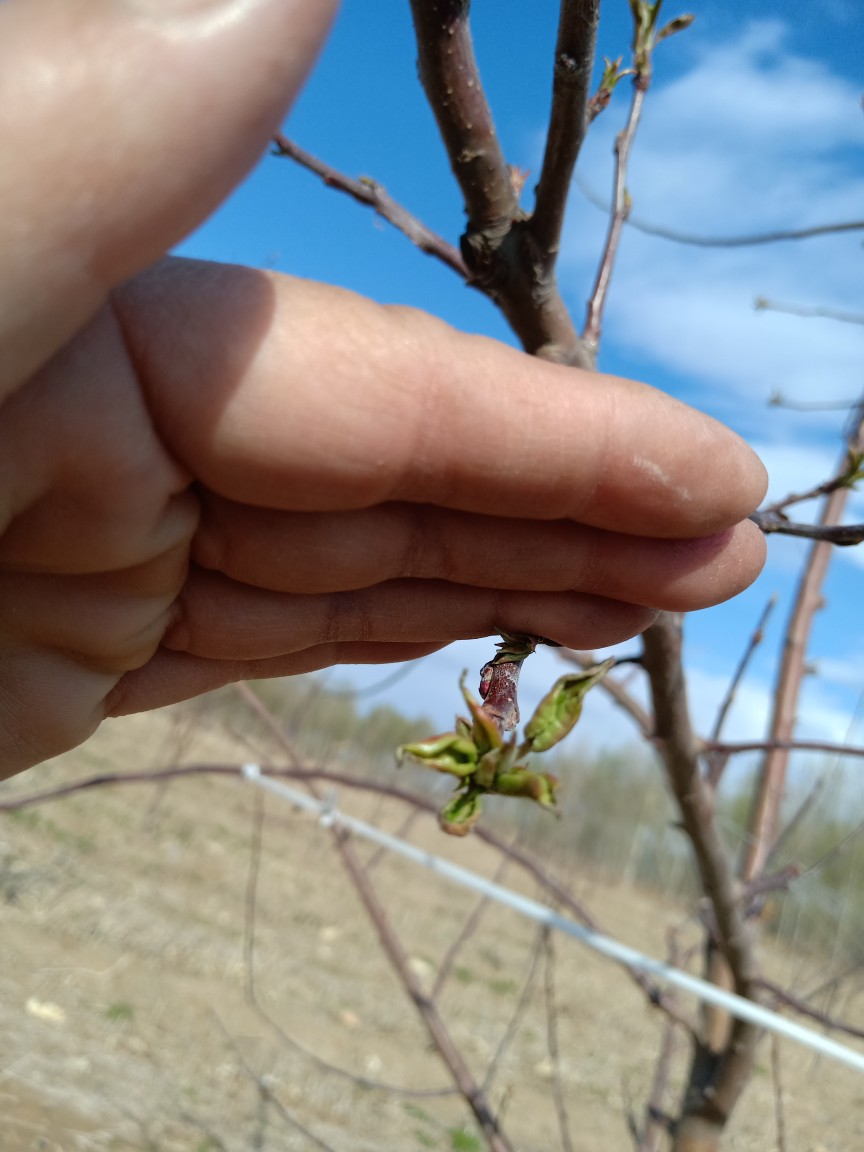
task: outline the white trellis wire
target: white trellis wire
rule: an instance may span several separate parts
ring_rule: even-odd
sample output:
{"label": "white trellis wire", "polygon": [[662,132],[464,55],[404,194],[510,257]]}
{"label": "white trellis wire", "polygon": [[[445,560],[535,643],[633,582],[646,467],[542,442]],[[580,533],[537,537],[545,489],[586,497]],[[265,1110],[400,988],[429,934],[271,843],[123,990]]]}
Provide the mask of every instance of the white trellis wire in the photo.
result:
{"label": "white trellis wire", "polygon": [[758,1004],[707,982],[687,972],[650,957],[614,939],[583,926],[548,907],[338,810],[334,800],[319,800],[262,773],[258,764],[245,764],[241,773],[249,781],[280,796],[294,806],[316,814],[324,827],[338,826],[419,864],[450,881],[477,892],[537,922],[562,932],[616,962],[642,971],[691,993],[702,1001],[725,1009],[732,1015],[796,1042],[860,1072],[864,1072],[864,1054]]}

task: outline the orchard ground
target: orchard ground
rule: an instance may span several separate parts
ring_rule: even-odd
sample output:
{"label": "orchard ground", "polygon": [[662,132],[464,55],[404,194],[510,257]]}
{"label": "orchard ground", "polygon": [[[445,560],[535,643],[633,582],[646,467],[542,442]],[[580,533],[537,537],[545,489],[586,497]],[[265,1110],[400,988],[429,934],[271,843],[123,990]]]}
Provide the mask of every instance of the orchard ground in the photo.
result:
{"label": "orchard ground", "polygon": [[[380,947],[326,830],[277,798],[266,797],[255,922],[254,977],[260,1012],[248,1002],[244,922],[257,790],[238,778],[198,777],[97,789],[0,817],[0,1145],[5,1152],[239,1152],[327,1147],[339,1152],[481,1149],[484,1143],[462,1099],[455,1095],[417,1095],[450,1088],[450,1079]],[[652,1080],[664,1022],[624,972],[569,940],[554,941],[561,1084],[577,1152],[631,1148],[626,1108],[642,1109]],[[1,786],[0,797],[32,791],[99,772],[140,770],[179,762],[239,764],[250,759],[249,739],[234,711],[227,726],[211,702],[108,723],[88,745]],[[517,1011],[534,952],[537,928],[508,910],[490,906],[451,971],[438,1004],[478,1081]],[[780,1042],[781,1093],[787,1152],[843,1152],[864,1145],[864,1079],[786,1042]],[[518,1027],[488,1093],[518,1152],[544,1152],[559,1147],[541,959]],[[377,855],[372,876],[422,986],[430,990],[438,966],[477,898],[404,861]],[[641,889],[601,882],[571,863],[563,878],[613,935],[655,956],[666,956],[668,929],[681,924],[687,910]],[[757,1068],[728,1132],[728,1149],[763,1152],[778,1145],[772,1040],[764,1039]],[[491,877],[501,861],[477,839],[450,841],[425,814],[410,827],[412,840]],[[763,950],[767,970],[800,988],[819,983],[820,955],[792,956],[770,946]],[[339,805],[392,831],[401,828],[407,809],[393,801],[344,789]],[[847,982],[829,1005],[833,1013],[864,1026],[864,981]],[[533,895],[538,892],[510,865],[502,881]],[[679,1072],[689,1055],[683,1037],[676,1048]],[[369,1086],[370,1080],[400,1087],[399,1094]],[[365,861],[375,850],[356,844]]]}

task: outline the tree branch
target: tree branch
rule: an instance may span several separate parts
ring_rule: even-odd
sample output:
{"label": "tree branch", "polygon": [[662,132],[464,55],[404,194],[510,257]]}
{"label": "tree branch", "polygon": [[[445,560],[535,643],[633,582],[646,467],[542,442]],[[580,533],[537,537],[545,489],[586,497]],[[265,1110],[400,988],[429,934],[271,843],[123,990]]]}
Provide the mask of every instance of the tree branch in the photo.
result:
{"label": "tree branch", "polygon": [[520,209],[513,177],[499,145],[493,119],[483,91],[473,51],[468,20],[469,0],[411,0],[418,47],[420,77],[441,133],[453,171],[463,194],[468,223],[460,244],[472,284],[482,289],[497,305],[527,352],[561,363],[592,369],[594,362],[581,341],[559,292],[547,254],[539,251],[524,212]]}
{"label": "tree branch", "polygon": [[281,133],[273,135],[274,155],[292,159],[321,178],[325,185],[348,195],[360,203],[372,207],[376,213],[405,235],[418,249],[438,259],[470,283],[470,273],[459,251],[443,238],[432,231],[391,197],[379,183],[366,177],[351,178],[304,150]]}
{"label": "tree branch", "polygon": [[760,976],[756,982],[769,993],[775,1004],[787,1007],[799,1014],[820,1024],[827,1030],[841,1032],[852,1037],[864,1040],[864,1028],[834,1018],[809,1004],[806,1000],[796,997],[782,988],[773,981]]}
{"label": "tree branch", "polygon": [[524,980],[519,1000],[487,1068],[483,1083],[483,1090],[488,1093],[495,1078],[501,1062],[517,1032],[529,1003],[540,958],[543,952],[543,942],[546,930],[545,926],[541,926],[535,934],[528,971]]}
{"label": "tree branch", "polygon": [[[663,1035],[655,1065],[648,1097],[644,1110],[644,1121],[640,1128],[634,1115],[631,1120],[635,1136],[636,1152],[660,1152],[674,1132],[674,1122],[665,1105],[678,1042],[678,1030],[673,1019],[669,1018],[664,1022]],[[690,958],[688,950],[682,954],[678,936],[678,929],[670,928],[667,934],[668,943],[667,960],[669,964],[682,969],[687,967]]]}
{"label": "tree branch", "polygon": [[[761,769],[748,825],[750,833],[742,864],[741,877],[747,882],[763,869],[778,833],[780,807],[785,789],[790,747],[796,722],[798,701],[805,669],[806,650],[814,616],[822,604],[822,587],[831,557],[831,547],[824,539],[817,539],[811,548],[799,582],[791,615],[786,631],[782,657],[774,693],[769,739],[773,747],[767,751]],[[850,490],[846,483],[829,492],[821,510],[818,528],[825,529],[835,527],[842,515]],[[860,455],[864,450],[864,408],[859,408],[847,440],[847,452],[838,476],[848,472],[851,464],[860,467]]]}
{"label": "tree branch", "polygon": [[[758,311],[765,310],[807,318],[824,318],[839,322],[857,325],[864,325],[864,314],[848,312],[830,307],[816,306],[806,306],[776,302],[763,297],[757,297],[754,301],[754,308]],[[863,221],[858,227],[864,227]]]}
{"label": "tree branch", "polygon": [[[728,967],[737,994],[753,999],[757,969],[753,940],[741,906],[738,889],[717,828],[711,794],[699,771],[698,744],[691,726],[681,654],[680,619],[663,612],[643,636],[643,663],[650,678],[657,739],[666,767],[668,779],[680,812],[683,829],[690,840],[700,877],[702,889],[710,903],[718,935],[717,943]],[[752,1070],[759,1030],[737,1019],[731,1023],[728,1040],[720,1051],[713,1050],[706,1036],[695,1045],[688,1092],[679,1130],[680,1147],[700,1147],[695,1136],[705,1137],[705,1149],[716,1147],[724,1126]]]}
{"label": "tree branch", "polygon": [[[477,902],[459,932],[450,945],[438,968],[430,996],[434,1002],[438,999],[460,952],[476,931],[484,914],[491,904],[490,898],[484,894]],[[507,870],[508,860],[506,856],[501,858],[492,879],[492,883],[501,883]]]}
{"label": "tree branch", "polygon": [[[722,729],[742,679],[756,649],[762,642],[767,621],[777,602],[777,596],[772,594],[765,606],[732,677],[726,694],[719,708],[710,737],[706,745],[718,743]],[[707,782],[714,790],[718,785],[728,758],[728,753],[709,757]]]}
{"label": "tree branch", "polygon": [[561,5],[554,63],[552,105],[541,172],[536,191],[535,207],[529,227],[540,254],[547,254],[550,270],[557,258],[573,172],[584,139],[588,123],[587,108],[595,53],[600,0],[561,0]]}
{"label": "tree branch", "polygon": [[421,81],[434,114],[456,179],[463,194],[470,231],[506,233],[519,210],[517,198],[481,82],[474,53],[469,21],[470,0],[410,0],[418,45],[418,69]]}
{"label": "tree branch", "polygon": [[318,1137],[293,1116],[275,1094],[272,1085],[267,1078],[258,1075],[244,1058],[236,1042],[228,1032],[218,1015],[216,1019],[233,1051],[238,1062],[250,1080],[256,1087],[261,1101],[271,1103],[288,1128],[301,1135],[306,1143],[306,1147],[313,1147],[325,1152],[336,1152],[333,1148]]}
{"label": "tree branch", "polygon": [[561,1074],[561,1064],[557,1030],[558,1020],[555,981],[555,959],[554,944],[548,926],[543,934],[543,945],[545,957],[544,974],[544,996],[547,1027],[547,1048],[553,1067],[553,1093],[562,1148],[567,1152],[573,1152],[573,1146],[570,1134],[570,1126]]}
{"label": "tree branch", "polygon": [[[764,506],[753,515],[766,518],[781,517],[785,509],[791,506],[829,495],[838,489],[849,488],[854,479],[859,463],[855,458],[847,454],[844,458],[843,465],[834,476],[801,492],[787,494],[783,499]],[[857,408],[861,403],[860,399],[852,405],[843,405],[844,408]]]}
{"label": "tree branch", "polygon": [[776,1129],[776,1144],[777,1152],[787,1152],[784,1097],[782,1084],[781,1071],[780,1046],[779,1038],[775,1034],[771,1038],[771,1054],[772,1080],[774,1092],[775,1119]]}
{"label": "tree branch", "polygon": [[[847,233],[864,230],[864,220],[837,222],[797,229],[778,229],[765,232],[724,237],[689,233],[631,215],[625,223],[633,230],[678,244],[708,248],[732,248],[758,246],[776,243],[810,239],[826,235]],[[610,212],[610,205],[606,199],[592,190],[578,175],[575,182],[579,190],[591,204],[605,213]]]}
{"label": "tree branch", "polygon": [[854,408],[859,401],[846,400],[834,401],[797,401],[787,400],[781,392],[775,390],[771,394],[768,401],[768,407],[780,407],[790,411],[807,412],[842,411]]}
{"label": "tree branch", "polygon": [[864,524],[845,525],[831,524],[810,524],[790,521],[778,513],[758,511],[749,517],[766,535],[774,533],[808,539],[840,547],[857,545],[864,542]]}
{"label": "tree branch", "polygon": [[614,194],[609,226],[597,275],[588,305],[586,321],[581,337],[596,356],[600,344],[604,309],[624,225],[630,215],[632,204],[626,185],[629,156],[639,124],[646,91],[650,83],[650,72],[644,75],[639,73],[634,77],[632,97],[625,129],[616,136],[615,149]]}
{"label": "tree branch", "polygon": [[375,928],[382,946],[406,991],[414,1003],[432,1041],[449,1070],[460,1092],[471,1109],[485,1136],[490,1152],[512,1152],[512,1146],[501,1131],[498,1123],[479,1084],[475,1080],[459,1049],[455,1044],[433,1001],[425,994],[409,964],[408,958],[370,881],[359,861],[346,831],[336,827],[332,831],[343,861],[358,894]]}

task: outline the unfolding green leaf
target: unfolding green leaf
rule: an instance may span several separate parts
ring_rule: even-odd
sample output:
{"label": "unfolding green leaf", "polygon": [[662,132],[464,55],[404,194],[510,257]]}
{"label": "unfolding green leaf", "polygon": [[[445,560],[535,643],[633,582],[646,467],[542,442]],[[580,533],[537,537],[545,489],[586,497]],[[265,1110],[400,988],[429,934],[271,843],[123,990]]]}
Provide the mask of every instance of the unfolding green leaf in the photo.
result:
{"label": "unfolding green leaf", "polygon": [[858,482],[864,479],[864,452],[855,452],[850,449],[847,454],[845,475],[841,486],[852,488]]}
{"label": "unfolding green leaf", "polygon": [[480,757],[474,777],[474,782],[478,787],[492,791],[496,790],[496,782],[501,773],[510,771],[516,761],[517,749],[515,739],[511,739],[498,748],[492,749]]}
{"label": "unfolding green leaf", "polygon": [[475,772],[479,756],[473,740],[453,731],[418,742],[402,745],[397,751],[397,756],[400,761],[407,757],[414,759],[426,767],[462,778],[469,776]]}
{"label": "unfolding green leaf", "polygon": [[495,782],[495,791],[503,795],[528,798],[547,808],[554,808],[556,804],[555,794],[559,783],[556,777],[550,774],[533,772],[525,768],[516,768],[508,772],[500,773]]}
{"label": "unfolding green leaf", "polygon": [[673,35],[690,27],[695,19],[695,15],[687,13],[675,18],[670,21],[657,32],[655,44],[658,44]]}
{"label": "unfolding green leaf", "polygon": [[584,696],[608,671],[614,663],[614,659],[609,659],[582,672],[567,674],[561,677],[541,701],[524,731],[526,745],[531,752],[543,752],[560,742],[573,728],[581,715]]}
{"label": "unfolding green leaf", "polygon": [[461,792],[444,807],[439,814],[439,824],[443,831],[451,835],[464,836],[470,832],[480,817],[482,810],[482,794],[473,789]]}

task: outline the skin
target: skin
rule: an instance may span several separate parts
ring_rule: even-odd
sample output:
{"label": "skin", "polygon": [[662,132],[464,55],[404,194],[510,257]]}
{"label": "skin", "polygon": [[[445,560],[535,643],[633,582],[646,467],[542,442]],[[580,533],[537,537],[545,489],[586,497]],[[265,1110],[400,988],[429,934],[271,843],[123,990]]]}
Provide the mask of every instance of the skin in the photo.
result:
{"label": "skin", "polygon": [[753,581],[765,556],[761,534],[745,519],[764,495],[765,471],[750,450],[723,426],[645,385],[541,362],[492,341],[459,333],[422,312],[380,305],[336,288],[237,267],[164,259],[164,252],[214,209],[259,158],[314,61],[335,5],[317,0],[135,0],[8,0],[0,6],[0,117],[8,162],[0,167],[0,688],[0,776],[18,771],[84,741],[105,717],[162,706],[239,678],[291,674],[336,663],[399,661],[499,629],[542,634],[577,649],[609,645],[644,630],[659,609],[690,610],[725,600]]}

